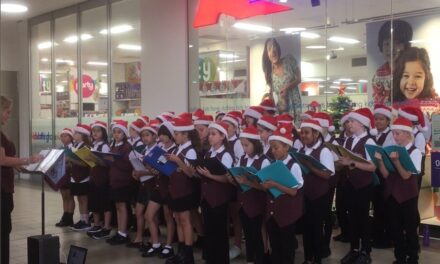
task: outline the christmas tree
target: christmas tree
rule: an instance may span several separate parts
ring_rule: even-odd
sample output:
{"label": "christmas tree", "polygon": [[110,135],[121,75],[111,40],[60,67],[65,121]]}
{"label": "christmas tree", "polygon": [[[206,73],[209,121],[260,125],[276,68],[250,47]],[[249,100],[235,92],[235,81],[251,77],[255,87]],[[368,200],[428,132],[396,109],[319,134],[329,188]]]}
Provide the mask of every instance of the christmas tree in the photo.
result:
{"label": "christmas tree", "polygon": [[335,127],[335,131],[339,133],[339,127],[340,123],[339,121],[344,114],[344,113],[348,112],[352,110],[352,102],[348,96],[344,95],[340,95],[334,98],[333,98],[331,103],[329,103],[329,111],[328,111],[332,118]]}

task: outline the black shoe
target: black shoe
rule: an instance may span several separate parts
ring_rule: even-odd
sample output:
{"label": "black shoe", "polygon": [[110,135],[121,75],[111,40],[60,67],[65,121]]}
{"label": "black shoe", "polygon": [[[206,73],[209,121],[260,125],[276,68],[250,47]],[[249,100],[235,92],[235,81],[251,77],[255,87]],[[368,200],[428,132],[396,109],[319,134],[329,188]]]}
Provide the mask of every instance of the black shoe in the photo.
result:
{"label": "black shoe", "polygon": [[372,246],[373,248],[380,249],[387,249],[392,247],[390,241],[386,241],[382,240],[380,241],[373,241]]}
{"label": "black shoe", "polygon": [[202,249],[203,248],[204,240],[204,236],[198,236],[196,241],[194,242],[193,247],[196,248]]}
{"label": "black shoe", "polygon": [[354,263],[357,264],[370,264],[372,261],[371,257],[370,256],[370,255],[365,252],[361,252],[358,257]]}
{"label": "black shoe", "polygon": [[143,242],[130,242],[126,244],[126,247],[129,248],[137,248],[139,249],[143,244]]}
{"label": "black shoe", "polygon": [[119,245],[126,244],[131,241],[130,240],[128,236],[126,237],[125,237],[121,235],[117,232],[114,236],[105,241],[111,245]]}
{"label": "black shoe", "polygon": [[81,220],[79,221],[70,228],[74,231],[87,231],[91,229],[91,227],[90,223],[87,223]]}
{"label": "black shoe", "polygon": [[147,244],[141,243],[143,244],[139,247],[139,251],[143,252],[147,252],[152,246],[152,245],[149,241]]}
{"label": "black shoe", "polygon": [[96,240],[105,239],[110,238],[111,230],[112,229],[107,229],[103,228],[101,231],[92,235],[92,238]]}
{"label": "black shoe", "polygon": [[92,227],[88,232],[87,230],[87,234],[89,237],[93,237],[93,235],[100,232],[103,228],[99,226],[96,226]]}
{"label": "black shoe", "polygon": [[339,234],[341,235],[338,235],[334,237],[333,238],[334,241],[338,241],[341,242],[346,243],[350,242],[350,240],[349,236],[348,236],[344,234]]}
{"label": "black shoe", "polygon": [[155,247],[151,247],[148,251],[144,252],[143,251],[142,257],[148,258],[146,257],[152,257],[160,254],[162,250],[162,247],[160,246],[156,248]]}
{"label": "black shoe", "polygon": [[174,252],[172,247],[170,246],[165,246],[159,254],[159,258],[163,259],[167,259],[174,255]]}
{"label": "black shoe", "polygon": [[184,259],[183,253],[178,253],[180,254],[174,255],[170,257],[166,260],[165,264],[172,264],[183,263]]}
{"label": "black shoe", "polygon": [[73,225],[73,220],[69,213],[64,213],[59,222],[54,225],[57,227],[68,227]]}
{"label": "black shoe", "polygon": [[340,262],[342,264],[351,264],[355,262],[359,256],[359,252],[357,251],[352,250],[342,258]]}

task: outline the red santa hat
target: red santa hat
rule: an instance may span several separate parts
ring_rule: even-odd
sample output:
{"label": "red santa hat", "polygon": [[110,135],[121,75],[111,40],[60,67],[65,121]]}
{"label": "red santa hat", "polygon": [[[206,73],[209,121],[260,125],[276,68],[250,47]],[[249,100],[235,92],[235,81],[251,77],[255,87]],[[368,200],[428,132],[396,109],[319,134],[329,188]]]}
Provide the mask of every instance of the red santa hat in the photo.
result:
{"label": "red santa hat", "polygon": [[141,116],[141,117],[137,119],[141,121],[145,124],[143,125],[149,125],[150,121],[149,117],[147,116]]}
{"label": "red santa hat", "polygon": [[324,128],[328,128],[326,129],[330,132],[333,132],[335,129],[334,125],[333,127],[333,123],[332,119],[329,114],[322,112],[318,112],[314,114],[313,119],[318,121],[321,127]]}
{"label": "red santa hat", "polygon": [[292,124],[294,120],[294,118],[290,115],[286,113],[284,114],[279,115],[276,117],[277,119],[278,124]]}
{"label": "red santa hat", "polygon": [[[152,120],[149,122],[149,126],[156,128],[158,128],[161,124],[161,122],[159,120],[155,119],[156,120]],[[168,121],[164,122],[162,123],[171,123]]]}
{"label": "red santa hat", "polygon": [[348,118],[351,118],[358,121],[359,122],[369,129],[370,135],[374,136],[377,135],[377,130],[375,127],[375,122],[374,117],[370,109],[368,108],[361,108],[356,110],[349,113]]}
{"label": "red santa hat", "polygon": [[117,128],[121,129],[126,136],[128,136],[128,122],[124,120],[114,120],[112,123],[111,128],[112,130],[116,128]]}
{"label": "red santa hat", "polygon": [[194,120],[200,119],[199,118],[204,116],[205,114],[204,110],[203,110],[199,108],[200,109],[196,109],[192,114],[193,121]]}
{"label": "red santa hat", "polygon": [[273,112],[277,111],[277,110],[274,100],[270,99],[266,99],[262,101],[259,106],[263,108],[264,110],[269,111],[275,111]]}
{"label": "red santa hat", "polygon": [[157,135],[157,129],[155,127],[149,125],[142,127],[140,131],[141,134],[144,131],[148,131],[156,135]]}
{"label": "red santa hat", "polygon": [[91,129],[93,129],[95,127],[100,127],[104,129],[106,132],[107,130],[107,123],[102,121],[98,121],[98,120],[94,122],[91,125]]}
{"label": "red santa hat", "polygon": [[226,114],[222,119],[222,121],[231,123],[233,125],[237,128],[239,127],[241,122],[234,116],[229,114]]}
{"label": "red santa hat", "polygon": [[262,107],[258,106],[252,106],[248,108],[247,108],[244,113],[244,116],[248,116],[258,120],[260,118],[263,116],[264,110]]}
{"label": "red santa hat", "polygon": [[160,114],[155,118],[159,120],[162,122],[169,121],[170,121],[174,118],[175,114],[174,112],[168,111],[169,112],[164,112]]}
{"label": "red santa hat", "polygon": [[193,118],[192,113],[187,112],[183,112],[181,113],[177,116],[177,117],[185,119],[189,119],[193,120]]}
{"label": "red santa hat", "polygon": [[191,118],[187,118],[175,117],[177,118],[173,118],[172,122],[174,131],[182,132],[194,130],[194,127],[193,122]]}
{"label": "red santa hat", "polygon": [[410,132],[412,135],[413,129],[413,125],[411,121],[404,117],[398,117],[393,123],[391,126],[391,130],[400,130]]}
{"label": "red santa hat", "polygon": [[135,121],[130,123],[129,128],[129,129],[131,128],[135,130],[136,132],[140,133],[143,126],[144,126],[144,122],[138,119],[138,120]]}
{"label": "red santa hat", "polygon": [[259,140],[261,139],[259,134],[257,128],[253,126],[248,126],[250,127],[243,128],[245,129],[241,132],[239,137],[241,138],[245,138]]}
{"label": "red santa hat", "polygon": [[300,117],[303,119],[312,119],[315,113],[316,112],[311,111],[307,111],[303,113],[301,113]]}
{"label": "red santa hat", "polygon": [[90,136],[91,132],[91,127],[87,125],[83,124],[77,124],[75,128],[74,127],[73,131],[79,133],[89,136]]}
{"label": "red santa hat", "polygon": [[73,133],[72,129],[68,128],[64,128],[61,132],[60,135],[64,134],[71,135],[69,136],[73,137]]}
{"label": "red santa hat", "polygon": [[269,138],[269,141],[273,141],[275,140],[280,141],[290,146],[294,145],[293,144],[293,137],[292,133],[293,127],[291,124],[281,124]]}
{"label": "red santa hat", "polygon": [[204,115],[199,117],[195,120],[194,121],[194,125],[205,125],[209,126],[214,120],[212,115]]}
{"label": "red santa hat", "polygon": [[424,132],[428,130],[428,128],[426,125],[424,116],[420,108],[421,107],[408,106],[407,106],[400,108],[398,111],[398,115],[406,118],[414,123],[416,123],[419,130]]}
{"label": "red santa hat", "polygon": [[275,131],[277,127],[277,119],[275,117],[269,116],[262,116],[257,122],[257,124],[264,127],[269,129],[273,131]]}
{"label": "red santa hat", "polygon": [[374,115],[379,114],[381,114],[385,116],[389,119],[391,120],[392,118],[392,109],[389,107],[385,105],[381,104],[376,104],[374,107],[373,113]]}
{"label": "red santa hat", "polygon": [[209,128],[213,128],[216,129],[227,137],[228,137],[228,132],[227,132],[229,125],[229,124],[223,121],[216,121],[218,122],[214,122],[209,125]]}
{"label": "red santa hat", "polygon": [[300,128],[302,128],[306,127],[311,128],[315,130],[316,130],[322,134],[323,130],[321,125],[319,121],[315,119],[306,119],[301,123]]}
{"label": "red santa hat", "polygon": [[219,111],[221,110],[215,112],[215,117],[213,118],[217,119],[220,115],[224,115],[223,116],[227,114],[223,111]]}
{"label": "red santa hat", "polygon": [[163,123],[158,125],[158,127],[163,126],[165,126],[171,134],[172,136],[174,133],[174,128],[171,122],[165,121],[167,122],[163,122]]}
{"label": "red santa hat", "polygon": [[226,114],[234,117],[238,120],[239,126],[242,124],[243,120],[243,113],[240,111],[231,111]]}
{"label": "red santa hat", "polygon": [[308,105],[311,107],[317,107],[321,105],[317,102],[317,101],[313,101]]}

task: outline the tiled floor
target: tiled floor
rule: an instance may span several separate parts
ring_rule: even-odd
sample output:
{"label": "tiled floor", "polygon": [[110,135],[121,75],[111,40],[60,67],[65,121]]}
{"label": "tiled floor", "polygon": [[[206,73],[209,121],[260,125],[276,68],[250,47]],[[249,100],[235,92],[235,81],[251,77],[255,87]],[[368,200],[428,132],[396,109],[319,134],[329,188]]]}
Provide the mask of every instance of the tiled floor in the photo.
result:
{"label": "tiled floor", "polygon": [[[61,245],[61,261],[65,262],[70,245],[75,245],[88,248],[87,263],[134,263],[147,263],[151,264],[160,263],[164,263],[164,261],[159,259],[144,259],[140,257],[137,250],[129,249],[124,246],[119,246],[113,247],[108,245],[103,241],[96,241],[89,238],[84,233],[78,233],[65,229],[56,228],[54,225],[58,220],[62,213],[61,198],[59,194],[46,188],[46,233],[59,236]],[[15,208],[12,215],[13,225],[13,229],[11,237],[11,264],[27,263],[27,237],[41,234],[41,193],[38,184],[31,184],[27,181],[16,182],[16,192],[14,196]],[[440,263],[440,241],[431,241],[430,247],[423,247],[422,250],[420,263]],[[332,243],[332,256],[322,262],[325,263],[339,263],[340,258],[345,254],[348,249],[348,245],[340,243]],[[392,263],[393,258],[391,250],[373,250],[372,256],[374,263]],[[302,263],[303,259],[302,245],[297,251],[296,263]],[[203,263],[199,252],[196,252],[196,263]],[[246,263],[244,256],[232,263]],[[301,246],[301,238],[298,237]]]}

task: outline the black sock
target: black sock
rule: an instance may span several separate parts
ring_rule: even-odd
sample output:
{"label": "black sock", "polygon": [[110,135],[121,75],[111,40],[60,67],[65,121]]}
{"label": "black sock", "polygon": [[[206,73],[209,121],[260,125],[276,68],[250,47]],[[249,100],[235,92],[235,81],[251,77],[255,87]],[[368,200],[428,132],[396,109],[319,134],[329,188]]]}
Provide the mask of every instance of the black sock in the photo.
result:
{"label": "black sock", "polygon": [[178,242],[178,254],[183,252],[184,248],[185,244],[184,246],[184,242]]}
{"label": "black sock", "polygon": [[192,246],[184,245],[184,254],[186,262],[187,263],[194,264],[194,263],[193,247]]}

